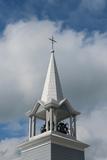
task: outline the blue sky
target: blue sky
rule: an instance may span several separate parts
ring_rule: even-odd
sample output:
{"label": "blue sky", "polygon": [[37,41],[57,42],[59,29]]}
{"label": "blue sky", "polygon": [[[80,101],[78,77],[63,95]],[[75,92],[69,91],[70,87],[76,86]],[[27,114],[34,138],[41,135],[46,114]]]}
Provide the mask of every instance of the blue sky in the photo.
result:
{"label": "blue sky", "polygon": [[97,30],[103,32],[107,30],[107,2],[104,0],[94,0],[96,1],[88,0],[66,0],[68,1],[62,0],[14,0],[10,0],[12,1],[6,0],[1,0],[0,3],[0,30],[2,31],[8,23],[13,23],[21,19],[27,20],[29,19],[33,16],[35,16],[42,20],[43,19],[49,19],[53,21],[62,21],[64,29],[66,27],[76,29],[74,30],[78,31],[86,30],[90,32]]}
{"label": "blue sky", "polygon": [[[48,39],[53,33],[57,41],[55,48],[56,50],[55,55],[64,95],[69,99],[73,106],[82,113],[78,120],[78,135],[79,139],[88,143],[92,146],[87,152],[87,160],[106,160],[107,155],[106,151],[107,141],[107,130],[104,125],[107,120],[107,53],[107,0],[30,0],[0,0],[0,76],[1,74],[0,83],[0,160],[4,159],[7,160],[13,160],[16,155],[15,149],[17,144],[25,137],[28,135],[28,120],[25,116],[25,112],[32,108],[34,104],[41,96],[50,56],[51,45]],[[10,143],[12,143],[14,147],[10,148]]]}

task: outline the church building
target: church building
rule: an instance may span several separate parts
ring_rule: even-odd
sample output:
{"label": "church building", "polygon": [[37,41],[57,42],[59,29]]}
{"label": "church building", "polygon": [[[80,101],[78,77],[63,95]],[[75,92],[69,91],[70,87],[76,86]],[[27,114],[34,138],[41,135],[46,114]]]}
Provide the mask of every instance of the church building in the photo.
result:
{"label": "church building", "polygon": [[59,76],[55,59],[53,44],[55,41],[52,36],[51,42],[52,40],[52,48],[50,60],[47,73],[45,82],[41,98],[37,101],[32,110],[29,111],[25,114],[28,116],[29,120],[29,135],[27,140],[18,146],[21,152],[21,159],[24,160],[85,160],[84,152],[88,145],[84,143],[77,140],[76,131],[76,117],[80,114],[72,105],[67,98],[64,97],[63,94]]}

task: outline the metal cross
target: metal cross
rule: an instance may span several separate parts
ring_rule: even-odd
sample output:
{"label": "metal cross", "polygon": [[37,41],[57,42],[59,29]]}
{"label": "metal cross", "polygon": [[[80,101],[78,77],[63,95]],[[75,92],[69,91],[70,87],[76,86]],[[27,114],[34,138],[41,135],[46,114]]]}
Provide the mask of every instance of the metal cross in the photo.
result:
{"label": "metal cross", "polygon": [[50,37],[49,39],[52,43],[52,52],[54,52],[54,43],[56,43],[56,41],[54,39],[53,34],[51,39]]}

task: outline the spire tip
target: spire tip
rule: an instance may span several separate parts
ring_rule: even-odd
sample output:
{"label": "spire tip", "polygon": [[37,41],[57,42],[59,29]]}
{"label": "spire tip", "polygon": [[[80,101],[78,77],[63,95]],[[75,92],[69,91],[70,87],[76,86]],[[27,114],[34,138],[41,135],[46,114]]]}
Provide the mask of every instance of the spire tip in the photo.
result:
{"label": "spire tip", "polygon": [[51,40],[52,45],[52,49],[51,53],[54,53],[55,52],[54,47],[54,43],[56,43],[56,41],[53,36],[52,34],[52,38],[49,38],[50,42]]}

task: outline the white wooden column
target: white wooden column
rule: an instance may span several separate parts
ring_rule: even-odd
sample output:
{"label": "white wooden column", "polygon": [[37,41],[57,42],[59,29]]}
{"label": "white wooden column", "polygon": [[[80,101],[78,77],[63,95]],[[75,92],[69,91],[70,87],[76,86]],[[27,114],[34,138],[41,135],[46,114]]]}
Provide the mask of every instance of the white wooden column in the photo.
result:
{"label": "white wooden column", "polygon": [[29,117],[29,139],[31,137],[32,133],[31,134],[32,130],[32,119],[33,118]]}
{"label": "white wooden column", "polygon": [[54,117],[54,131],[57,131],[57,113],[55,109],[53,113]]}
{"label": "white wooden column", "polygon": [[74,136],[76,139],[76,116],[72,117],[74,118]]}
{"label": "white wooden column", "polygon": [[34,115],[34,137],[36,134],[36,117]]}
{"label": "white wooden column", "polygon": [[54,109],[50,108],[50,129],[52,132],[53,128],[53,110]]}
{"label": "white wooden column", "polygon": [[49,112],[50,111],[46,110],[46,131],[50,130],[49,129]]}
{"label": "white wooden column", "polygon": [[35,134],[35,116],[32,116],[32,136],[36,135]]}

